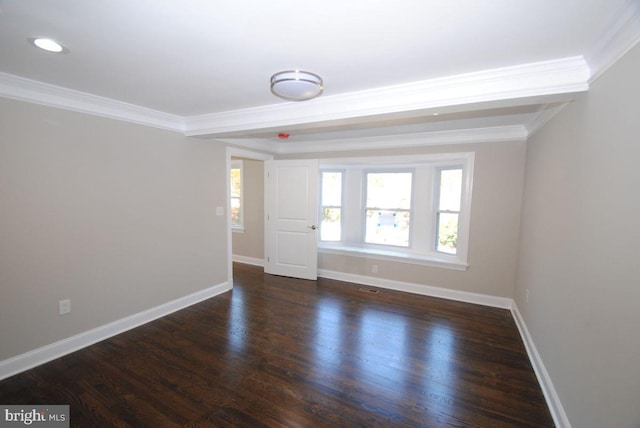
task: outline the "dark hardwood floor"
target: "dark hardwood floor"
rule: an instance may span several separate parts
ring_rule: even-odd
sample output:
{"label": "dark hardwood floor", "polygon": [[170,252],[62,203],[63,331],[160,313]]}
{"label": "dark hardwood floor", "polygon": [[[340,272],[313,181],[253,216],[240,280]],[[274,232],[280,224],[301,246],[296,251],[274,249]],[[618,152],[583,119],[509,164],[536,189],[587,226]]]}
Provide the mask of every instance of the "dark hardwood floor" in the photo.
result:
{"label": "dark hardwood floor", "polygon": [[510,311],[379,289],[376,295],[367,287],[330,280],[307,281],[262,274],[261,268],[236,263],[234,290],[0,382],[0,404],[70,404],[72,426],[87,427],[232,427],[286,426],[290,427],[355,426],[374,427],[413,426],[434,427],[552,427],[553,422]]}

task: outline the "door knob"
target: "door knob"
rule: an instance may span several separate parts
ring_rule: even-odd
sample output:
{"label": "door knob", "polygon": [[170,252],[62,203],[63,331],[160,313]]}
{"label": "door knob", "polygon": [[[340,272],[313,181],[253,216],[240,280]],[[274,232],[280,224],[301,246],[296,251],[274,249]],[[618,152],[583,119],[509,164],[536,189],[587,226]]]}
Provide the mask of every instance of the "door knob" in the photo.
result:
{"label": "door knob", "polygon": [[310,226],[306,226],[312,230],[316,230],[317,229],[316,225],[312,225]]}

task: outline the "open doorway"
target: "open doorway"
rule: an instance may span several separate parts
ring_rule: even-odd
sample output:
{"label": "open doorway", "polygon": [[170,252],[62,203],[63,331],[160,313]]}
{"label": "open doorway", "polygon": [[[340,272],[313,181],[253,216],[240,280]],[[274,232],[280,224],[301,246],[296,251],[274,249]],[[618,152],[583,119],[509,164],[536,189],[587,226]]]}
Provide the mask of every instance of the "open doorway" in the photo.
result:
{"label": "open doorway", "polygon": [[[273,159],[272,155],[235,148],[227,147],[227,209],[228,275],[229,283],[233,284],[233,260],[249,264],[264,265],[264,161]],[[236,168],[240,164],[241,171],[240,198],[236,191],[232,191],[231,172],[232,168]],[[232,212],[232,200],[236,207]],[[240,219],[238,223],[238,210]]]}

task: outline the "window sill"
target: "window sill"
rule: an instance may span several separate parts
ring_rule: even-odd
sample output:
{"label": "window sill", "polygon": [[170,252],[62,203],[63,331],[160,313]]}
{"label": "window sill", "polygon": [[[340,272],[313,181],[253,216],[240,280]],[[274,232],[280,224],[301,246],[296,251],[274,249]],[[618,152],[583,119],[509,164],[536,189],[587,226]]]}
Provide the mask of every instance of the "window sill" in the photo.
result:
{"label": "window sill", "polygon": [[244,233],[245,231],[244,227],[232,227],[232,232],[235,233]]}
{"label": "window sill", "polygon": [[321,253],[352,256],[354,257],[367,258],[412,264],[463,271],[466,271],[469,267],[467,263],[459,260],[452,260],[436,255],[421,255],[395,250],[389,250],[351,246],[333,245],[324,243],[319,245],[318,250]]}

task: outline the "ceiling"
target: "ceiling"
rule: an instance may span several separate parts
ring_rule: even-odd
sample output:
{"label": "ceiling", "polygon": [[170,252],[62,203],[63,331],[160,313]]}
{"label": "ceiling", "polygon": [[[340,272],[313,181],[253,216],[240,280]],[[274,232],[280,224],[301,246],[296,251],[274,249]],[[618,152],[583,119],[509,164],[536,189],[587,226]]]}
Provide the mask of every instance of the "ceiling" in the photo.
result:
{"label": "ceiling", "polygon": [[[0,96],[29,101],[173,130],[192,136],[217,139],[280,152],[315,150],[331,142],[348,141],[365,146],[383,140],[391,144],[438,144],[459,139],[525,139],[567,102],[587,91],[591,81],[639,40],[640,8],[638,0],[494,0],[487,2],[464,0],[402,0],[392,1],[366,0],[307,2],[296,0],[157,0],[152,2],[124,0],[0,0]],[[324,80],[324,95],[306,102],[288,102],[270,94],[269,79],[275,72],[300,68],[319,74]],[[36,49],[28,40],[35,37],[53,37],[66,48],[61,55]],[[291,135],[287,141],[276,138],[281,131]]]}

